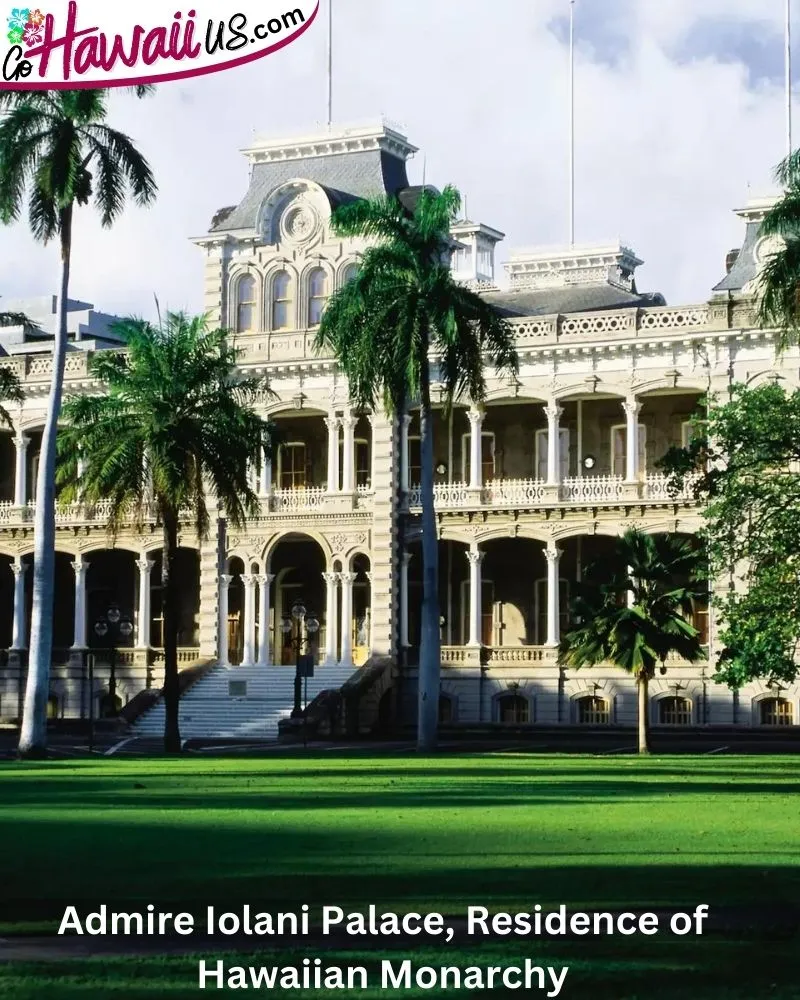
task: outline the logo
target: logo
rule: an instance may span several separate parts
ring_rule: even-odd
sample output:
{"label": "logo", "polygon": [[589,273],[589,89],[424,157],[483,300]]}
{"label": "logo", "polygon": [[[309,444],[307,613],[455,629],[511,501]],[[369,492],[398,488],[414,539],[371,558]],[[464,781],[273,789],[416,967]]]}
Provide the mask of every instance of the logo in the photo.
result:
{"label": "logo", "polygon": [[199,0],[180,11],[168,0],[148,0],[147,4],[111,3],[104,0],[48,0],[47,8],[14,6],[7,15],[5,34],[0,30],[0,89],[67,89],[122,86],[161,82],[216,72],[260,59],[287,46],[305,33],[317,16],[320,0]]}

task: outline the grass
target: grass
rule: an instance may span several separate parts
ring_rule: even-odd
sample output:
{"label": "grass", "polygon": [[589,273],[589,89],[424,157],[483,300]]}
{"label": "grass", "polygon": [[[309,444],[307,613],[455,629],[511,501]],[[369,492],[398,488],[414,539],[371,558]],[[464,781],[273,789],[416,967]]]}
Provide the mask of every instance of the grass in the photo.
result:
{"label": "grass", "polygon": [[[469,904],[511,911],[564,904],[573,909],[687,909],[708,902],[717,931],[705,936],[605,939],[463,941],[436,952],[426,945],[417,958],[436,965],[532,958],[572,968],[562,996],[658,1000],[688,996],[713,998],[794,997],[800,973],[796,933],[800,888],[800,763],[791,758],[680,757],[648,759],[490,755],[438,759],[343,756],[259,760],[97,761],[0,766],[0,849],[4,860],[0,913],[0,934],[52,932],[68,904],[83,909],[104,902],[120,910],[154,905],[202,914],[209,902],[229,910],[246,903],[265,910],[329,903],[356,910],[374,902],[384,909],[425,909],[461,916]],[[0,993],[21,1000],[40,996],[47,976],[47,996],[84,1000],[116,996],[181,998],[196,995],[196,960],[169,955],[0,966]],[[271,964],[268,951],[238,964]],[[333,951],[325,959],[335,965],[343,957]]]}

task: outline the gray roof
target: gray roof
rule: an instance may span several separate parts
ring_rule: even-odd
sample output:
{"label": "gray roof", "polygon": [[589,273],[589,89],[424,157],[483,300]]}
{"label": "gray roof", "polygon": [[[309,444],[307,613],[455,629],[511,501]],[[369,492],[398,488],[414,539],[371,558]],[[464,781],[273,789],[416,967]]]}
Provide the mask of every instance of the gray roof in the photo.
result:
{"label": "gray roof", "polygon": [[754,250],[758,241],[761,223],[757,221],[749,221],[746,228],[745,239],[736,261],[730,271],[723,280],[714,287],[714,291],[739,291],[758,276],[758,264],[755,258]]}
{"label": "gray roof", "polygon": [[301,161],[293,160],[262,163],[253,165],[249,190],[239,205],[230,210],[224,209],[216,212],[210,231],[223,230],[251,229],[255,226],[259,209],[266,198],[279,186],[298,177],[319,184],[328,194],[332,207],[355,198],[374,197],[385,193],[396,194],[409,186],[405,161],[385,151],[376,149],[367,151],[305,158]]}
{"label": "gray roof", "polygon": [[565,314],[577,312],[655,306],[662,306],[666,304],[664,297],[658,293],[639,293],[627,291],[608,284],[595,284],[532,290],[484,292],[483,297],[497,308],[500,313],[507,316],[523,316]]}

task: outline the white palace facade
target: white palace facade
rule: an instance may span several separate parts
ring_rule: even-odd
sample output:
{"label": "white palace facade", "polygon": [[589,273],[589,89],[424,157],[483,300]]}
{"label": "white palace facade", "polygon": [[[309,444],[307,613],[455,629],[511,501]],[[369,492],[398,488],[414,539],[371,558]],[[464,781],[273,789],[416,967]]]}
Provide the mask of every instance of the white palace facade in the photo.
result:
{"label": "white palace facade", "polygon": [[[559,668],[556,655],[573,592],[587,565],[601,558],[626,527],[694,536],[704,523],[689,484],[676,496],[656,465],[669,447],[686,441],[701,396],[780,376],[789,388],[798,385],[797,354],[776,355],[773,335],[753,325],[753,289],[768,246],[758,236],[766,201],[739,211],[746,231],[741,251],[729,255],[725,276],[704,302],[677,308],[636,289],[637,256],[623,244],[511,254],[502,288],[495,283],[495,247],[504,234],[466,219],[454,226],[453,270],[510,318],[520,359],[519,376],[510,380],[488,370],[488,396],[479,406],[462,399],[449,415],[441,406],[435,420],[436,507],[441,559],[442,659],[441,720],[453,724],[632,725],[637,710],[634,682],[612,666],[576,671]],[[354,274],[364,243],[337,239],[330,230],[330,211],[345,200],[387,192],[413,199],[405,167],[415,149],[399,132],[382,125],[284,141],[257,141],[245,153],[250,165],[250,186],[238,205],[217,212],[208,233],[194,240],[204,259],[204,305],[214,322],[233,331],[242,369],[269,381],[260,407],[281,429],[283,443],[275,463],[262,460],[251,472],[261,500],[260,514],[237,532],[220,519],[208,538],[198,539],[188,523],[181,533],[180,665],[207,664],[182,702],[183,735],[274,735],[278,718],[291,710],[296,647],[281,627],[299,602],[321,623],[308,645],[317,665],[309,696],[338,687],[369,663],[385,663],[373,725],[413,723],[421,593],[419,416],[355,410],[334,358],[314,352],[315,330],[330,295]],[[122,530],[112,546],[102,505],[59,507],[51,715],[65,719],[103,713],[159,686],[163,668],[161,629],[161,532],[155,522]],[[0,443],[0,718],[17,718],[27,659],[36,471],[51,370],[50,345],[10,337],[1,363],[19,372],[26,393]],[[652,722],[657,725],[795,725],[800,717],[800,685],[781,689],[757,682],[737,694],[712,682],[717,640],[712,609],[697,607],[694,615],[710,649],[707,664],[669,663],[653,684]],[[114,346],[105,333],[93,334],[87,305],[79,302],[66,370],[66,393],[97,392],[89,371],[92,352]],[[134,627],[129,636],[99,636],[95,626],[113,608]],[[159,704],[136,723],[140,732],[159,731]],[[89,689],[87,663],[92,656],[93,690]]]}

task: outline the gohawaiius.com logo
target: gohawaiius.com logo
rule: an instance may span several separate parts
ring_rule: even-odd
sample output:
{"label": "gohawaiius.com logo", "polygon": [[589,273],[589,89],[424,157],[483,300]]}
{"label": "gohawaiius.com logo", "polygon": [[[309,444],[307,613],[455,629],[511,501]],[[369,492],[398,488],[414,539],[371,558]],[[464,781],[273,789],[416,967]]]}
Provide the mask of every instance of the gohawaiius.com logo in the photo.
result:
{"label": "gohawaiius.com logo", "polygon": [[0,88],[37,89],[126,86],[201,75],[237,66],[271,54],[299,38],[315,20],[321,0],[190,0],[185,10],[177,9],[179,0],[147,0],[138,4],[90,0],[48,0],[47,8],[11,7],[4,32],[0,20]]}

